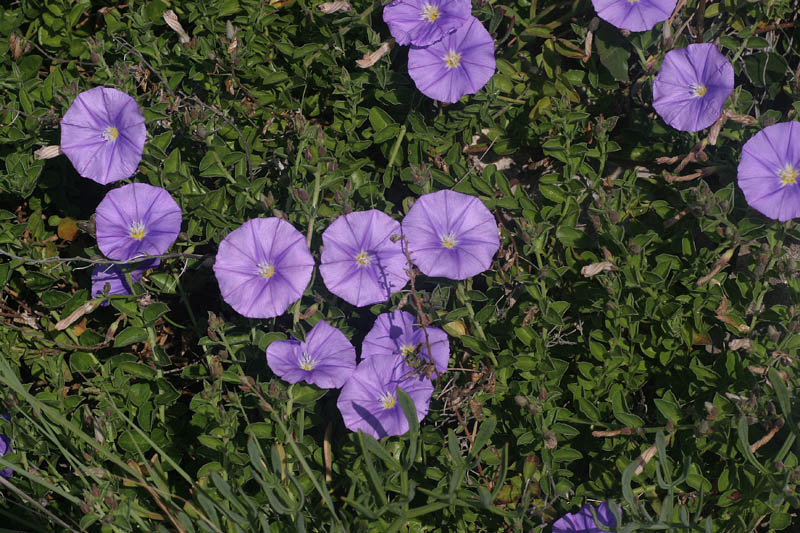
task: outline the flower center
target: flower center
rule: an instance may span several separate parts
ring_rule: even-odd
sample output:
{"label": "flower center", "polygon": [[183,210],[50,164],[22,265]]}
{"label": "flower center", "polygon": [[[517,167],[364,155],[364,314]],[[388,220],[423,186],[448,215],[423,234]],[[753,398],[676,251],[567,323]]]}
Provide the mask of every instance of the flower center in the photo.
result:
{"label": "flower center", "polygon": [[455,50],[451,49],[447,55],[443,56],[443,59],[448,69],[456,68],[460,66],[461,54],[457,53]]}
{"label": "flower center", "polygon": [[134,239],[141,241],[147,234],[145,226],[143,222],[139,221],[134,221],[130,224],[129,231],[129,236]]}
{"label": "flower center", "polygon": [[274,275],[275,271],[274,266],[266,262],[258,264],[258,273],[266,279],[270,279]]}
{"label": "flower center", "polygon": [[362,267],[367,266],[371,263],[371,258],[367,252],[362,250],[357,254],[355,258],[357,265]]}
{"label": "flower center", "polygon": [[405,344],[400,347],[401,355],[404,357],[415,353],[415,346]]}
{"label": "flower center", "polygon": [[640,0],[628,0],[629,3],[633,4],[638,2]]}
{"label": "flower center", "polygon": [[454,236],[452,232],[441,236],[441,243],[443,247],[450,249],[454,248],[456,245],[456,241]]}
{"label": "flower center", "polygon": [[108,142],[112,142],[118,138],[119,134],[117,127],[109,126],[103,130],[102,137]]}
{"label": "flower center", "polygon": [[392,409],[396,405],[396,401],[393,395],[388,392],[386,392],[379,398],[384,408],[388,409]]}
{"label": "flower center", "polygon": [[439,8],[430,4],[426,3],[423,8],[421,14],[421,18],[429,22],[433,22],[440,17],[440,13]]}
{"label": "flower center", "polygon": [[788,185],[795,184],[799,174],[800,176],[800,171],[794,168],[791,164],[787,163],[778,173],[780,180],[781,185]]}
{"label": "flower center", "polygon": [[707,92],[707,87],[704,85],[699,83],[695,83],[689,86],[692,90],[692,96],[699,98],[705,96]]}
{"label": "flower center", "polygon": [[303,356],[299,361],[301,369],[307,371],[311,371],[317,366],[317,362],[312,359],[308,352],[304,351]]}

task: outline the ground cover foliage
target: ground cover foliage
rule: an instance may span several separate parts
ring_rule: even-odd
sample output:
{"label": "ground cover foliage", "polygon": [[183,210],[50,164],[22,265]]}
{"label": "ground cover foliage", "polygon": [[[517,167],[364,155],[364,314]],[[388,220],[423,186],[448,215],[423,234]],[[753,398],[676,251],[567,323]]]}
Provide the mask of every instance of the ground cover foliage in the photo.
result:
{"label": "ground cover foliage", "polygon": [[[27,0],[0,7],[0,251],[0,398],[10,419],[0,422],[14,449],[0,461],[15,472],[0,488],[3,527],[29,531],[547,531],[554,519],[587,503],[614,500],[621,505],[623,530],[767,531],[798,527],[798,426],[792,415],[798,378],[798,225],[769,220],[747,206],[735,182],[741,145],[767,124],[797,119],[800,84],[797,2],[687,1],[670,20],[650,31],[626,34],[597,19],[590,1],[473,2],[473,11],[496,40],[497,72],[485,88],[453,105],[441,106],[417,92],[406,71],[407,47],[397,47],[366,69],[355,63],[389,39],[380,2],[354,1],[351,11],[323,14],[316,2],[284,0],[93,2]],[[258,216],[282,216],[307,235],[318,263],[322,232],[339,214],[374,208],[401,219],[418,195],[447,188],[480,197],[500,224],[501,246],[491,270],[464,282],[414,276],[414,283],[385,303],[357,309],[327,291],[317,271],[299,304],[273,320],[244,319],[223,302],[211,268],[219,241],[245,221]],[[91,216],[108,188],[79,177],[65,157],[38,161],[32,152],[60,141],[59,121],[77,94],[94,86],[114,87],[134,97],[146,119],[148,139],[135,181],[165,187],[183,209],[183,230],[159,267],[106,307],[90,306],[90,259],[100,259]],[[303,337],[321,318],[342,330],[358,349],[377,314],[397,309],[428,317],[450,335],[450,370],[436,382],[429,415],[404,436],[377,440],[345,429],[336,407],[337,392],[281,381],[266,367],[265,350],[273,340]],[[666,51],[696,42],[714,42],[733,64],[736,86],[726,106],[732,116],[717,130],[675,132],[655,115],[650,84]],[[162,17],[172,8],[192,39],[183,44]]]}

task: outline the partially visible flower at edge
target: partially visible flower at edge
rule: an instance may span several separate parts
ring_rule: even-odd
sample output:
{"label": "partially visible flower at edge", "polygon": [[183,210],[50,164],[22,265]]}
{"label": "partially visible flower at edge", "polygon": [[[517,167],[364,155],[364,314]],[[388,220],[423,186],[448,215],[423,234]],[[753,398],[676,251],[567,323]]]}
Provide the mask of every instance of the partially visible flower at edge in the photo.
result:
{"label": "partially visible flower at edge", "polygon": [[488,269],[499,246],[498,227],[493,215],[477,197],[449,190],[443,190],[419,197],[404,218],[402,226],[412,260],[425,275],[460,280],[476,275]]}
{"label": "partially visible flower at edge", "polygon": [[61,148],[80,175],[104,185],[116,181],[132,176],[136,171],[141,160],[146,138],[145,120],[133,98],[119,90],[105,87],[96,87],[78,94],[61,121]]}
{"label": "partially visible flower at edge", "polygon": [[800,122],[792,121],[768,126],[757,133],[744,144],[740,161],[737,171],[737,181],[744,194],[748,205],[770,218],[783,222],[800,216],[800,159]]}
{"label": "partially visible flower at edge", "polygon": [[395,0],[383,8],[383,19],[388,26],[391,34],[400,45],[410,45],[422,47],[431,45],[468,22],[471,17],[472,6],[470,0]]}
{"label": "partially visible flower at edge", "polygon": [[97,242],[101,252],[110,259],[123,260],[163,254],[175,241],[179,233],[182,220],[181,209],[165,189],[141,183],[131,183],[109,191],[97,207],[95,221]]}
{"label": "partially visible flower at edge", "polygon": [[[0,434],[0,456],[3,456],[9,453],[13,452],[10,440],[8,436],[4,434]],[[0,476],[6,478],[10,478],[13,473],[13,469],[9,467],[0,470]],[[1,417],[7,420],[11,420],[8,414],[0,414],[0,418]]]}
{"label": "partially visible flower at edge", "polygon": [[484,87],[494,74],[496,67],[494,52],[494,40],[478,19],[472,17],[469,21],[462,25],[454,32],[448,34],[439,41],[426,47],[412,47],[408,54],[408,71],[418,90],[430,98],[443,102],[456,103],[466,94],[474,94]]}
{"label": "partially visible flower at edge", "polygon": [[397,390],[401,389],[411,396],[416,409],[419,422],[427,415],[433,388],[431,380],[420,376],[406,364],[400,354],[393,357],[372,357],[361,362],[341,390],[337,403],[347,428],[354,432],[361,430],[377,439],[385,437],[405,434],[409,428],[408,421],[397,399]]}
{"label": "partially visible flower at edge", "polygon": [[593,5],[599,17],[617,28],[637,32],[650,30],[658,23],[668,19],[677,5],[677,0],[592,0]]}
{"label": "partially visible flower at edge", "polygon": [[711,126],[721,116],[723,107],[734,87],[734,73],[732,65],[713,43],[702,43],[700,44],[689,44],[686,48],[670,50],[666,55],[660,69],[653,82],[653,107],[665,122],[677,130],[695,132]]}
{"label": "partially visible flower at edge", "polygon": [[320,319],[308,333],[304,342],[293,339],[273,341],[266,349],[267,364],[273,372],[289,383],[305,381],[323,388],[341,388],[356,368],[356,352],[349,340],[340,330]]}
{"label": "partially visible flower at edge", "polygon": [[[598,527],[593,517],[591,504],[585,504],[577,513],[569,513],[554,522],[552,528],[552,533],[602,533],[606,531]],[[596,513],[599,523],[611,529],[616,528],[617,524],[615,517],[611,510],[611,503],[607,501],[600,504],[596,509]]]}

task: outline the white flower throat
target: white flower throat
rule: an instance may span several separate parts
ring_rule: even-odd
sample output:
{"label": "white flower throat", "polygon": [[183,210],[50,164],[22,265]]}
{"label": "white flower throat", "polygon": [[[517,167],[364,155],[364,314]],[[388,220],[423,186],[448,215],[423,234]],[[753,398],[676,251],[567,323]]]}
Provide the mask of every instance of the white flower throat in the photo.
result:
{"label": "white flower throat", "polygon": [[370,255],[365,251],[361,250],[355,257],[356,262],[359,267],[364,267],[370,265],[372,259]]}
{"label": "white flower throat", "polygon": [[275,273],[274,266],[266,262],[263,262],[257,265],[258,271],[260,275],[269,280]]}
{"label": "white flower throat", "polygon": [[103,130],[102,135],[103,139],[107,142],[114,142],[119,137],[119,132],[117,128],[113,126],[108,126]]}
{"label": "white flower throat", "polygon": [[382,404],[385,409],[390,409],[394,408],[396,404],[396,400],[392,394],[388,392],[386,392],[379,398]]}
{"label": "white flower throat", "polygon": [[457,242],[453,233],[454,232],[450,232],[441,236],[441,243],[443,247],[450,249],[454,248],[456,246]]}
{"label": "white flower throat", "polygon": [[784,167],[778,170],[778,177],[780,178],[780,182],[782,186],[791,185],[797,182],[798,175],[800,175],[800,171],[791,165],[793,164],[787,163]]}
{"label": "white flower throat", "polygon": [[312,371],[317,365],[317,363],[311,356],[308,352],[304,350],[302,356],[299,361],[301,369],[307,371]]}
{"label": "white flower throat", "polygon": [[129,227],[129,236],[134,239],[140,241],[147,235],[146,227],[142,221],[132,221]]}
{"label": "white flower throat", "polygon": [[438,7],[434,6],[427,2],[423,7],[421,14],[421,18],[426,21],[431,23],[437,20],[440,16],[440,12]]}
{"label": "white flower throat", "polygon": [[457,53],[454,49],[450,49],[448,53],[442,57],[448,69],[459,68],[461,59],[461,54]]}
{"label": "white flower throat", "polygon": [[692,91],[692,96],[698,98],[705,96],[707,92],[707,88],[705,85],[698,83],[694,83],[689,86]]}

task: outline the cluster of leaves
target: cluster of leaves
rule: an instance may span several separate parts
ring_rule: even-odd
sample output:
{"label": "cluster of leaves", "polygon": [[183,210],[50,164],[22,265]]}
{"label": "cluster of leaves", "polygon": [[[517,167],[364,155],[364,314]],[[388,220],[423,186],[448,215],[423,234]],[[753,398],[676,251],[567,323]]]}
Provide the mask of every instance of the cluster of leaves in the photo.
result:
{"label": "cluster of leaves", "polygon": [[[739,147],[762,126],[797,117],[800,22],[794,2],[690,1],[662,29],[626,36],[594,19],[590,2],[478,2],[473,11],[497,40],[498,72],[483,91],[456,105],[441,106],[418,95],[405,71],[406,52],[398,48],[367,70],[354,63],[388,38],[379,1],[355,1],[352,11],[326,16],[306,0],[198,0],[170,6],[160,0],[101,6],[88,1],[32,0],[0,8],[0,191],[0,396],[12,420],[0,420],[0,432],[11,435],[14,449],[0,464],[15,466],[14,477],[3,485],[0,512],[7,527],[38,530],[270,531],[311,530],[390,531],[537,530],[586,501],[620,500],[625,530],[672,529],[743,531],[791,527],[798,509],[797,424],[791,415],[798,375],[798,226],[772,223],[748,209],[734,182]],[[220,239],[250,217],[279,215],[308,232],[317,251],[322,230],[339,214],[374,207],[401,218],[415,196],[445,188],[479,196],[501,223],[501,246],[493,270],[467,283],[418,279],[419,309],[408,308],[408,292],[368,309],[357,309],[331,296],[317,276],[292,314],[270,320],[244,320],[222,302],[210,267]],[[170,257],[127,297],[113,297],[109,307],[95,309],[90,302],[88,262],[64,258],[98,258],[91,215],[106,189],[77,176],[65,157],[38,162],[32,151],[59,142],[58,121],[78,92],[102,84],[134,95],[146,118],[149,138],[136,180],[166,188],[183,208],[185,225]],[[323,317],[359,345],[376,314],[399,307],[425,314],[451,335],[452,369],[436,388],[430,415],[405,436],[378,441],[344,429],[331,392],[281,382],[265,367],[264,350],[274,339],[297,338]],[[650,81],[666,51],[700,40],[717,42],[734,64],[737,86],[728,107],[755,120],[727,121],[716,140],[669,130],[651,109]],[[183,46],[161,17],[171,6],[193,39]],[[412,422],[412,403],[401,400]]]}

